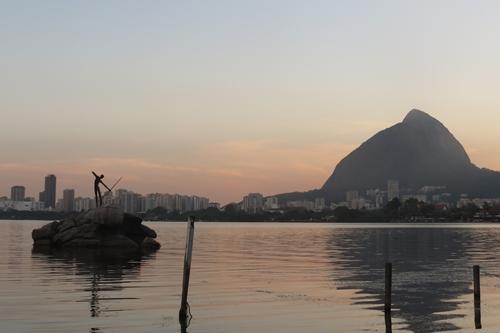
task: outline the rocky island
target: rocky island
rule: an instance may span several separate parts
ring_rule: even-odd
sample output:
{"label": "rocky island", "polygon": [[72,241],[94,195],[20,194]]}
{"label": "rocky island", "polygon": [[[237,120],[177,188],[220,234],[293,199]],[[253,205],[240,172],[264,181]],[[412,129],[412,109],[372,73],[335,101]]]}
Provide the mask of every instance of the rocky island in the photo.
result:
{"label": "rocky island", "polygon": [[54,221],[32,231],[32,236],[35,248],[64,249],[77,249],[81,248],[94,249],[113,249],[124,251],[152,252],[159,249],[160,245],[155,239],[157,236],[156,232],[150,228],[142,224],[142,220],[138,217],[124,212],[120,208],[108,206],[90,210],[65,219],[61,221]]}

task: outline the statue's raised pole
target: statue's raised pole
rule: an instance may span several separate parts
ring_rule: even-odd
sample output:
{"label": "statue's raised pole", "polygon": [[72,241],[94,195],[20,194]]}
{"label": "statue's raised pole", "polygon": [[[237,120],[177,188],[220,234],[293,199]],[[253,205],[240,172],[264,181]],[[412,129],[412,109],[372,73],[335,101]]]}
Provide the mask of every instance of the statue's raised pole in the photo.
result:
{"label": "statue's raised pole", "polygon": [[179,321],[182,326],[186,326],[188,321],[188,300],[187,302],[188,294],[189,283],[191,264],[192,254],[194,234],[194,229],[195,219],[191,215],[188,219],[187,228],[186,246],[185,253],[184,261],[183,280],[181,306],[179,313]]}

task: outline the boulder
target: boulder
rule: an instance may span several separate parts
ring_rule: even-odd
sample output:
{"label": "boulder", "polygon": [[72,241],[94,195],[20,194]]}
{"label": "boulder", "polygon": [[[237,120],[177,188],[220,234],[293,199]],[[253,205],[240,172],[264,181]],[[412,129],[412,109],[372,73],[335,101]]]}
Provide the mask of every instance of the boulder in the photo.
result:
{"label": "boulder", "polygon": [[124,213],[123,220],[123,222],[125,225],[140,226],[142,222],[142,219],[134,215],[128,213]]}
{"label": "boulder", "polygon": [[84,218],[90,220],[91,223],[95,224],[99,224],[111,226],[122,225],[124,221],[124,212],[120,208],[107,206],[108,207],[102,207],[94,209],[88,211]]}
{"label": "boulder", "polygon": [[55,221],[50,223],[49,223],[38,229],[34,229],[32,232],[32,237],[35,241],[45,239],[52,239],[52,238],[57,232],[58,227],[60,223],[60,222]]}
{"label": "boulder", "polygon": [[83,212],[78,215],[77,216],[75,219],[75,223],[78,227],[79,226],[92,223],[92,221],[91,217],[87,216],[87,212]]}
{"label": "boulder", "polygon": [[58,227],[58,230],[56,230],[60,233],[65,231],[76,226],[76,224],[74,220],[72,219],[66,219],[68,220],[64,220]]}
{"label": "boulder", "polygon": [[97,248],[101,246],[101,241],[97,239],[92,239],[76,238],[64,244],[65,247],[70,248]]}
{"label": "boulder", "polygon": [[78,231],[79,236],[86,239],[99,238],[100,232],[99,233],[100,226],[95,224],[90,223],[92,224],[85,224],[78,227],[79,233]]}
{"label": "boulder", "polygon": [[122,248],[134,249],[139,248],[138,244],[131,239],[123,235],[117,234],[115,235],[107,236],[102,240],[101,247]]}
{"label": "boulder", "polygon": [[153,239],[157,237],[156,231],[146,226],[142,225],[142,219],[136,216],[124,213],[123,210],[116,207],[102,207],[90,210],[59,222],[52,222],[38,229],[33,230],[32,235],[35,247],[48,247],[58,249],[63,249],[67,248],[75,249],[79,248],[112,249],[117,249],[117,251],[154,251],[160,249],[160,244]]}
{"label": "boulder", "polygon": [[43,248],[48,247],[52,247],[52,240],[50,239],[40,239],[36,241],[35,242],[35,247]]}
{"label": "boulder", "polygon": [[149,252],[158,250],[161,246],[155,239],[149,237],[145,237],[141,244],[142,251]]}
{"label": "boulder", "polygon": [[64,232],[60,232],[55,235],[52,239],[53,243],[57,245],[62,245],[67,242],[79,236],[79,229],[75,227],[65,230]]}
{"label": "boulder", "polygon": [[157,233],[152,229],[144,225],[141,225],[142,232],[146,237],[153,238],[153,239],[157,238]]}

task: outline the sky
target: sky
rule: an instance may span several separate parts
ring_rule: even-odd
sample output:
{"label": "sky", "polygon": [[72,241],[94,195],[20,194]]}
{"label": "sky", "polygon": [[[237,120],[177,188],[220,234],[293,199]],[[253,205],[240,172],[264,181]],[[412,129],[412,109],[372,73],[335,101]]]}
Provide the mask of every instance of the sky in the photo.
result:
{"label": "sky", "polygon": [[75,188],[78,196],[91,195],[93,183],[90,169],[105,174],[108,184],[123,176],[120,186],[141,193],[159,192],[202,195],[223,203],[240,200],[248,192],[260,192],[266,195],[321,187],[341,159],[375,133],[400,121],[412,107],[424,110],[444,123],[462,143],[476,165],[500,171],[500,61],[500,3],[496,1],[234,1],[1,1],[0,5],[0,143],[0,195],[9,195],[11,185],[26,185],[28,195],[37,197],[46,174],[57,174],[59,196],[64,188]]}

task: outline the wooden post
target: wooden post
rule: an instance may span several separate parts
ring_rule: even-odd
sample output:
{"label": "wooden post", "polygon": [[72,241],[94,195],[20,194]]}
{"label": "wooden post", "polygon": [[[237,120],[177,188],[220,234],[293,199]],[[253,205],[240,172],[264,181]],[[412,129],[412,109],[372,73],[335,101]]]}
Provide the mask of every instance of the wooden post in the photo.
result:
{"label": "wooden post", "polygon": [[482,328],[481,319],[481,308],[480,293],[481,295],[480,288],[480,268],[478,265],[474,265],[476,266],[473,266],[473,274],[474,296],[474,306],[475,328],[478,329]]}
{"label": "wooden post", "polygon": [[188,300],[187,302],[188,294],[189,282],[191,265],[192,251],[193,247],[194,229],[195,219],[191,216],[188,218],[187,229],[186,245],[184,261],[183,280],[181,306],[179,313],[179,320],[182,326],[186,326],[188,317]]}
{"label": "wooden post", "polygon": [[385,321],[386,333],[392,333],[392,324],[391,311],[387,311],[389,312],[385,312],[384,317],[385,315]]}
{"label": "wooden post", "polygon": [[386,312],[390,312],[391,310],[392,296],[392,263],[386,263],[385,268],[385,300],[384,311]]}

